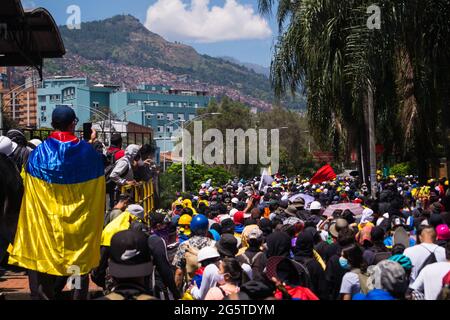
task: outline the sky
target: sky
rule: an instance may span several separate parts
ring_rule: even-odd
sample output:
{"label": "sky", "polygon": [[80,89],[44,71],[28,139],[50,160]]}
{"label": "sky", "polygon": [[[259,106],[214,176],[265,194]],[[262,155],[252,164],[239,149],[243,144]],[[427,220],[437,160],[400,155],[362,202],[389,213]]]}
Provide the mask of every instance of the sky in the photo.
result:
{"label": "sky", "polygon": [[66,24],[69,17],[73,12],[68,10],[74,5],[80,7],[81,22],[105,19],[118,14],[131,14],[140,20],[149,30],[158,34],[170,41],[177,41],[193,46],[199,53],[214,56],[231,56],[243,62],[255,63],[266,67],[270,65],[272,50],[278,31],[275,20],[270,17],[258,15],[257,0],[22,0],[23,6],[27,8],[44,7],[51,13],[58,24]]}

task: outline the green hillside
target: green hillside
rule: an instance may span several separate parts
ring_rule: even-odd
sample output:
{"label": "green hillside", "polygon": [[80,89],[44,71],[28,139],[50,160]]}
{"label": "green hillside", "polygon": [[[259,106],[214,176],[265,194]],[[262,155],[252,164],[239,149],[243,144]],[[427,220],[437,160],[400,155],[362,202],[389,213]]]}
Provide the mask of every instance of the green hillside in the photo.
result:
{"label": "green hillside", "polygon": [[[106,60],[117,63],[141,67],[151,67],[178,74],[185,74],[196,80],[207,83],[216,84],[238,89],[243,93],[267,101],[272,101],[272,93],[269,81],[266,77],[246,68],[222,59],[198,54],[192,47],[177,43],[168,42],[160,36],[151,32],[142,25],[138,19],[129,15],[120,15],[105,20],[83,23],[80,30],[70,30],[64,26],[60,27],[64,43],[68,52],[75,54],[90,60]],[[53,68],[50,62],[49,68]]]}

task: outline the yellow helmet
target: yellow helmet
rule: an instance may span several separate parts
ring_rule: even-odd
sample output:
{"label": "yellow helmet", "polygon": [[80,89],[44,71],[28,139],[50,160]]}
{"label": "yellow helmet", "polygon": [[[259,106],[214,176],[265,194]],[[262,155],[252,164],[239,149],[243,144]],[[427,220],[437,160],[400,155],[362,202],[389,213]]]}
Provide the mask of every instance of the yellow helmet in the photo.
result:
{"label": "yellow helmet", "polygon": [[183,201],[183,205],[186,209],[187,206],[187,208],[191,208],[192,206],[192,201],[189,199],[184,199]]}
{"label": "yellow helmet", "polygon": [[178,225],[190,225],[191,221],[192,221],[192,217],[191,216],[187,214],[183,214],[178,221]]}
{"label": "yellow helmet", "polygon": [[183,197],[179,197],[178,199],[173,202],[173,204],[174,206],[183,205],[182,198]]}
{"label": "yellow helmet", "polygon": [[449,185],[449,181],[447,179],[444,184],[446,185],[444,186],[448,186]]}
{"label": "yellow helmet", "polygon": [[221,188],[219,188],[218,191],[218,193],[223,193],[223,189]]}
{"label": "yellow helmet", "polygon": [[321,193],[322,191],[319,187],[317,190],[316,188],[316,193]]}

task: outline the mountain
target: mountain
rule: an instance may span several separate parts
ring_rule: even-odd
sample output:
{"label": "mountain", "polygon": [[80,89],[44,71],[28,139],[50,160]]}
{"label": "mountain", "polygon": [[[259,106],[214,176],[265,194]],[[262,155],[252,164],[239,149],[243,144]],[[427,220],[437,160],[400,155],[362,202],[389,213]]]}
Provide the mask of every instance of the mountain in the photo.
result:
{"label": "mountain", "polygon": [[252,70],[257,73],[266,76],[268,79],[270,75],[270,69],[269,67],[265,67],[258,64],[243,62],[239,61],[239,60],[232,57],[226,56],[221,56],[223,57],[218,57],[234,64],[235,64],[243,66],[250,70]]}
{"label": "mountain", "polygon": [[[62,60],[50,60],[46,62],[47,75],[57,72],[66,72],[70,74],[72,70],[67,67],[68,63],[64,60],[72,59],[72,65],[75,59],[86,61],[99,62],[91,64],[87,67],[83,65],[79,66],[88,74],[100,74],[110,72],[110,68],[105,68],[104,63],[140,68],[151,68],[179,76],[183,75],[187,81],[206,83],[237,90],[243,95],[247,95],[268,102],[273,101],[273,96],[268,78],[249,69],[243,68],[238,64],[222,59],[199,54],[192,47],[183,44],[170,42],[145,28],[138,19],[130,15],[119,15],[105,20],[82,23],[80,30],[71,30],[64,26],[60,27],[61,35],[68,53],[66,58]],[[104,75],[111,78],[110,74]]]}

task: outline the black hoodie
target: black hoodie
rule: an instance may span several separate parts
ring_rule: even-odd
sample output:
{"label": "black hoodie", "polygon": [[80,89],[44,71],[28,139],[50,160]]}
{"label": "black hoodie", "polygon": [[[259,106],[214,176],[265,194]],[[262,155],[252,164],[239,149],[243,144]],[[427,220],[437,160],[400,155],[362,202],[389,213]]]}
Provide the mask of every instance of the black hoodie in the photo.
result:
{"label": "black hoodie", "polygon": [[297,238],[296,245],[294,251],[294,260],[303,264],[308,270],[311,282],[311,290],[318,296],[320,300],[326,300],[328,297],[328,291],[325,273],[318,261],[314,257],[313,249],[314,247],[314,240],[313,236],[310,232],[304,231],[299,234]]}

